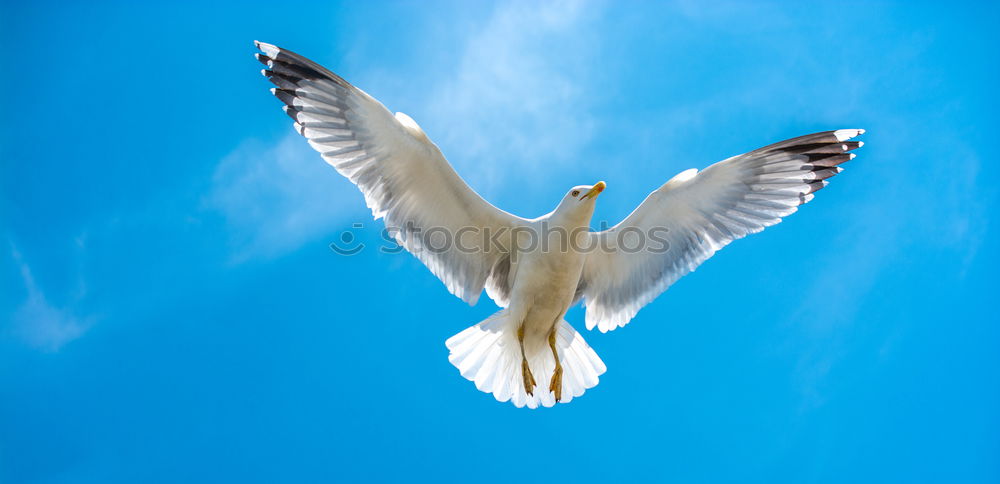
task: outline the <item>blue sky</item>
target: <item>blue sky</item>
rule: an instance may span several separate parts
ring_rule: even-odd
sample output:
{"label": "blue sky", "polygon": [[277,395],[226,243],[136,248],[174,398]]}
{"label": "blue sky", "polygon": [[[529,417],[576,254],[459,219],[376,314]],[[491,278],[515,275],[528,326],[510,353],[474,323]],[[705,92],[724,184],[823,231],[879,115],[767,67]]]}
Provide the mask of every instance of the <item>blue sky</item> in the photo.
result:
{"label": "blue sky", "polygon": [[[0,147],[0,482],[397,482],[420,476],[439,482],[579,481],[774,482],[996,482],[1000,480],[1000,323],[997,316],[997,186],[988,168],[998,157],[998,5],[985,2],[814,2],[454,3],[62,3],[4,1],[0,6],[0,37],[5,47]],[[473,187],[501,208],[529,217],[549,212],[568,186],[607,180],[594,220],[617,221],[673,174],[786,138],[824,129],[867,128],[860,155],[811,203],[783,223],[726,248],[614,333],[584,335],[609,367],[598,386],[566,406],[536,411],[514,408],[478,391],[449,364],[443,340],[494,312],[490,300],[466,307],[411,256],[370,250],[345,258],[326,248],[356,221],[355,240],[377,246],[381,225],[371,223],[360,193],[321,161],[293,131],[251,55],[255,38],[309,55],[419,123]],[[583,312],[575,307],[566,318],[582,330]]]}

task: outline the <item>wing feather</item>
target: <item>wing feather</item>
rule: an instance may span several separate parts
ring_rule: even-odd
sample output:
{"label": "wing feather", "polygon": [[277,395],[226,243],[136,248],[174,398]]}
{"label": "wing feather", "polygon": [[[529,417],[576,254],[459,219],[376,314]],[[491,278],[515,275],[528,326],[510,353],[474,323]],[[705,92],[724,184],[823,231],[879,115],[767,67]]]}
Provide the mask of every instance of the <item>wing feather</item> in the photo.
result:
{"label": "wing feather", "polygon": [[[591,234],[595,246],[608,249],[588,252],[576,297],[583,298],[586,309],[586,324],[589,329],[597,327],[603,332],[615,329],[628,323],[640,309],[658,296],[679,278],[690,272],[730,242],[778,223],[814,197],[813,193],[826,186],[830,178],[842,172],[841,164],[855,157],[850,151],[862,146],[863,142],[847,141],[865,132],[856,128],[817,133],[783,141],[719,162],[698,173],[693,170],[684,171],[650,194],[636,210],[620,223],[608,230]],[[660,248],[651,243],[643,251],[624,250],[633,246],[624,235],[629,232],[647,235],[657,232],[663,241]]]}
{"label": "wing feather", "polygon": [[[375,219],[382,218],[397,242],[421,260],[455,295],[474,305],[485,287],[499,305],[506,306],[509,293],[509,282],[503,261],[511,247],[509,238],[495,237],[488,242],[483,233],[500,233],[521,225],[526,221],[492,206],[466,184],[414,121],[402,113],[392,114],[378,101],[322,66],[293,52],[266,43],[256,42],[258,60],[267,67],[262,73],[276,86],[271,92],[285,104],[284,110],[294,121],[295,128],[322,157],[325,161],[359,187]],[[462,243],[441,237],[452,237],[462,233]],[[459,231],[469,226],[476,231]]]}

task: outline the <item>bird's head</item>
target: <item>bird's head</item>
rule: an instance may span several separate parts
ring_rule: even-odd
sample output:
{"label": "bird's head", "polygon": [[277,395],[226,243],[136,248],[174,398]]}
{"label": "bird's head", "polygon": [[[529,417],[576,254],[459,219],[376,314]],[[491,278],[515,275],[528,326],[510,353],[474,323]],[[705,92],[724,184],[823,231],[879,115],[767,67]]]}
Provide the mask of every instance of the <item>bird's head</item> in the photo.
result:
{"label": "bird's head", "polygon": [[575,186],[568,191],[554,213],[574,219],[580,218],[583,223],[589,222],[591,216],[592,216],[597,196],[605,189],[606,185],[602,180],[593,185],[587,185]]}

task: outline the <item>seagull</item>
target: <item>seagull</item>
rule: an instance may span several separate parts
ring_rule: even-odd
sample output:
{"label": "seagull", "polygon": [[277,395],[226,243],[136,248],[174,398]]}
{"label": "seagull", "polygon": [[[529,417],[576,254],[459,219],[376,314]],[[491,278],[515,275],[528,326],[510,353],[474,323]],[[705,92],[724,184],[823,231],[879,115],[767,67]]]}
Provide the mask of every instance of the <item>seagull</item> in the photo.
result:
{"label": "seagull", "polygon": [[534,219],[521,218],[493,206],[467,185],[417,123],[403,112],[391,113],[380,102],[331,71],[298,54],[267,43],[255,42],[264,74],[276,87],[271,89],[293,121],[295,128],[325,161],[359,188],[376,221],[382,218],[398,244],[416,256],[457,297],[474,306],[484,290],[501,310],[446,340],[450,362],[480,390],[519,407],[538,408],[568,402],[596,385],[607,366],[564,318],[568,309],[578,303],[585,305],[585,327],[606,332],[627,325],[641,309],[727,244],[777,223],[814,197],[863,143],[850,140],[864,133],[861,129],[837,129],[789,139],[723,160],[702,170],[684,170],[651,193],[630,215],[610,229],[594,232],[589,227],[598,196],[607,188],[604,182],[570,187],[552,212]]}

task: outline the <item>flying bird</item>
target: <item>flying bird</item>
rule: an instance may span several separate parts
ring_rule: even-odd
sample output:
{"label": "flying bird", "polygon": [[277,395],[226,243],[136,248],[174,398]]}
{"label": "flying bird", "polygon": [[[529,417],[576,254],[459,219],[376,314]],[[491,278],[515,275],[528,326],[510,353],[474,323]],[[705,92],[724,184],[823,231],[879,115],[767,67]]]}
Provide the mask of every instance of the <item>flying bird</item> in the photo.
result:
{"label": "flying bird", "polygon": [[535,408],[569,401],[595,386],[607,367],[573,327],[563,319],[569,307],[582,301],[587,329],[613,330],[629,323],[644,306],[727,244],[777,223],[814,197],[863,143],[850,140],[865,132],[859,128],[825,131],[782,141],[714,164],[702,170],[686,169],[652,192],[630,215],[609,230],[593,232],[589,227],[596,202],[606,183],[570,187],[552,212],[534,219],[521,218],[491,205],[466,184],[416,122],[404,113],[391,113],[381,103],[331,71],[302,56],[270,44],[255,42],[264,74],[276,87],[270,90],[283,103],[285,112],[295,121],[294,126],[323,159],[360,189],[375,219],[383,219],[398,243],[423,262],[451,293],[474,306],[484,290],[502,310],[446,340],[450,362],[480,390],[519,407]]}

